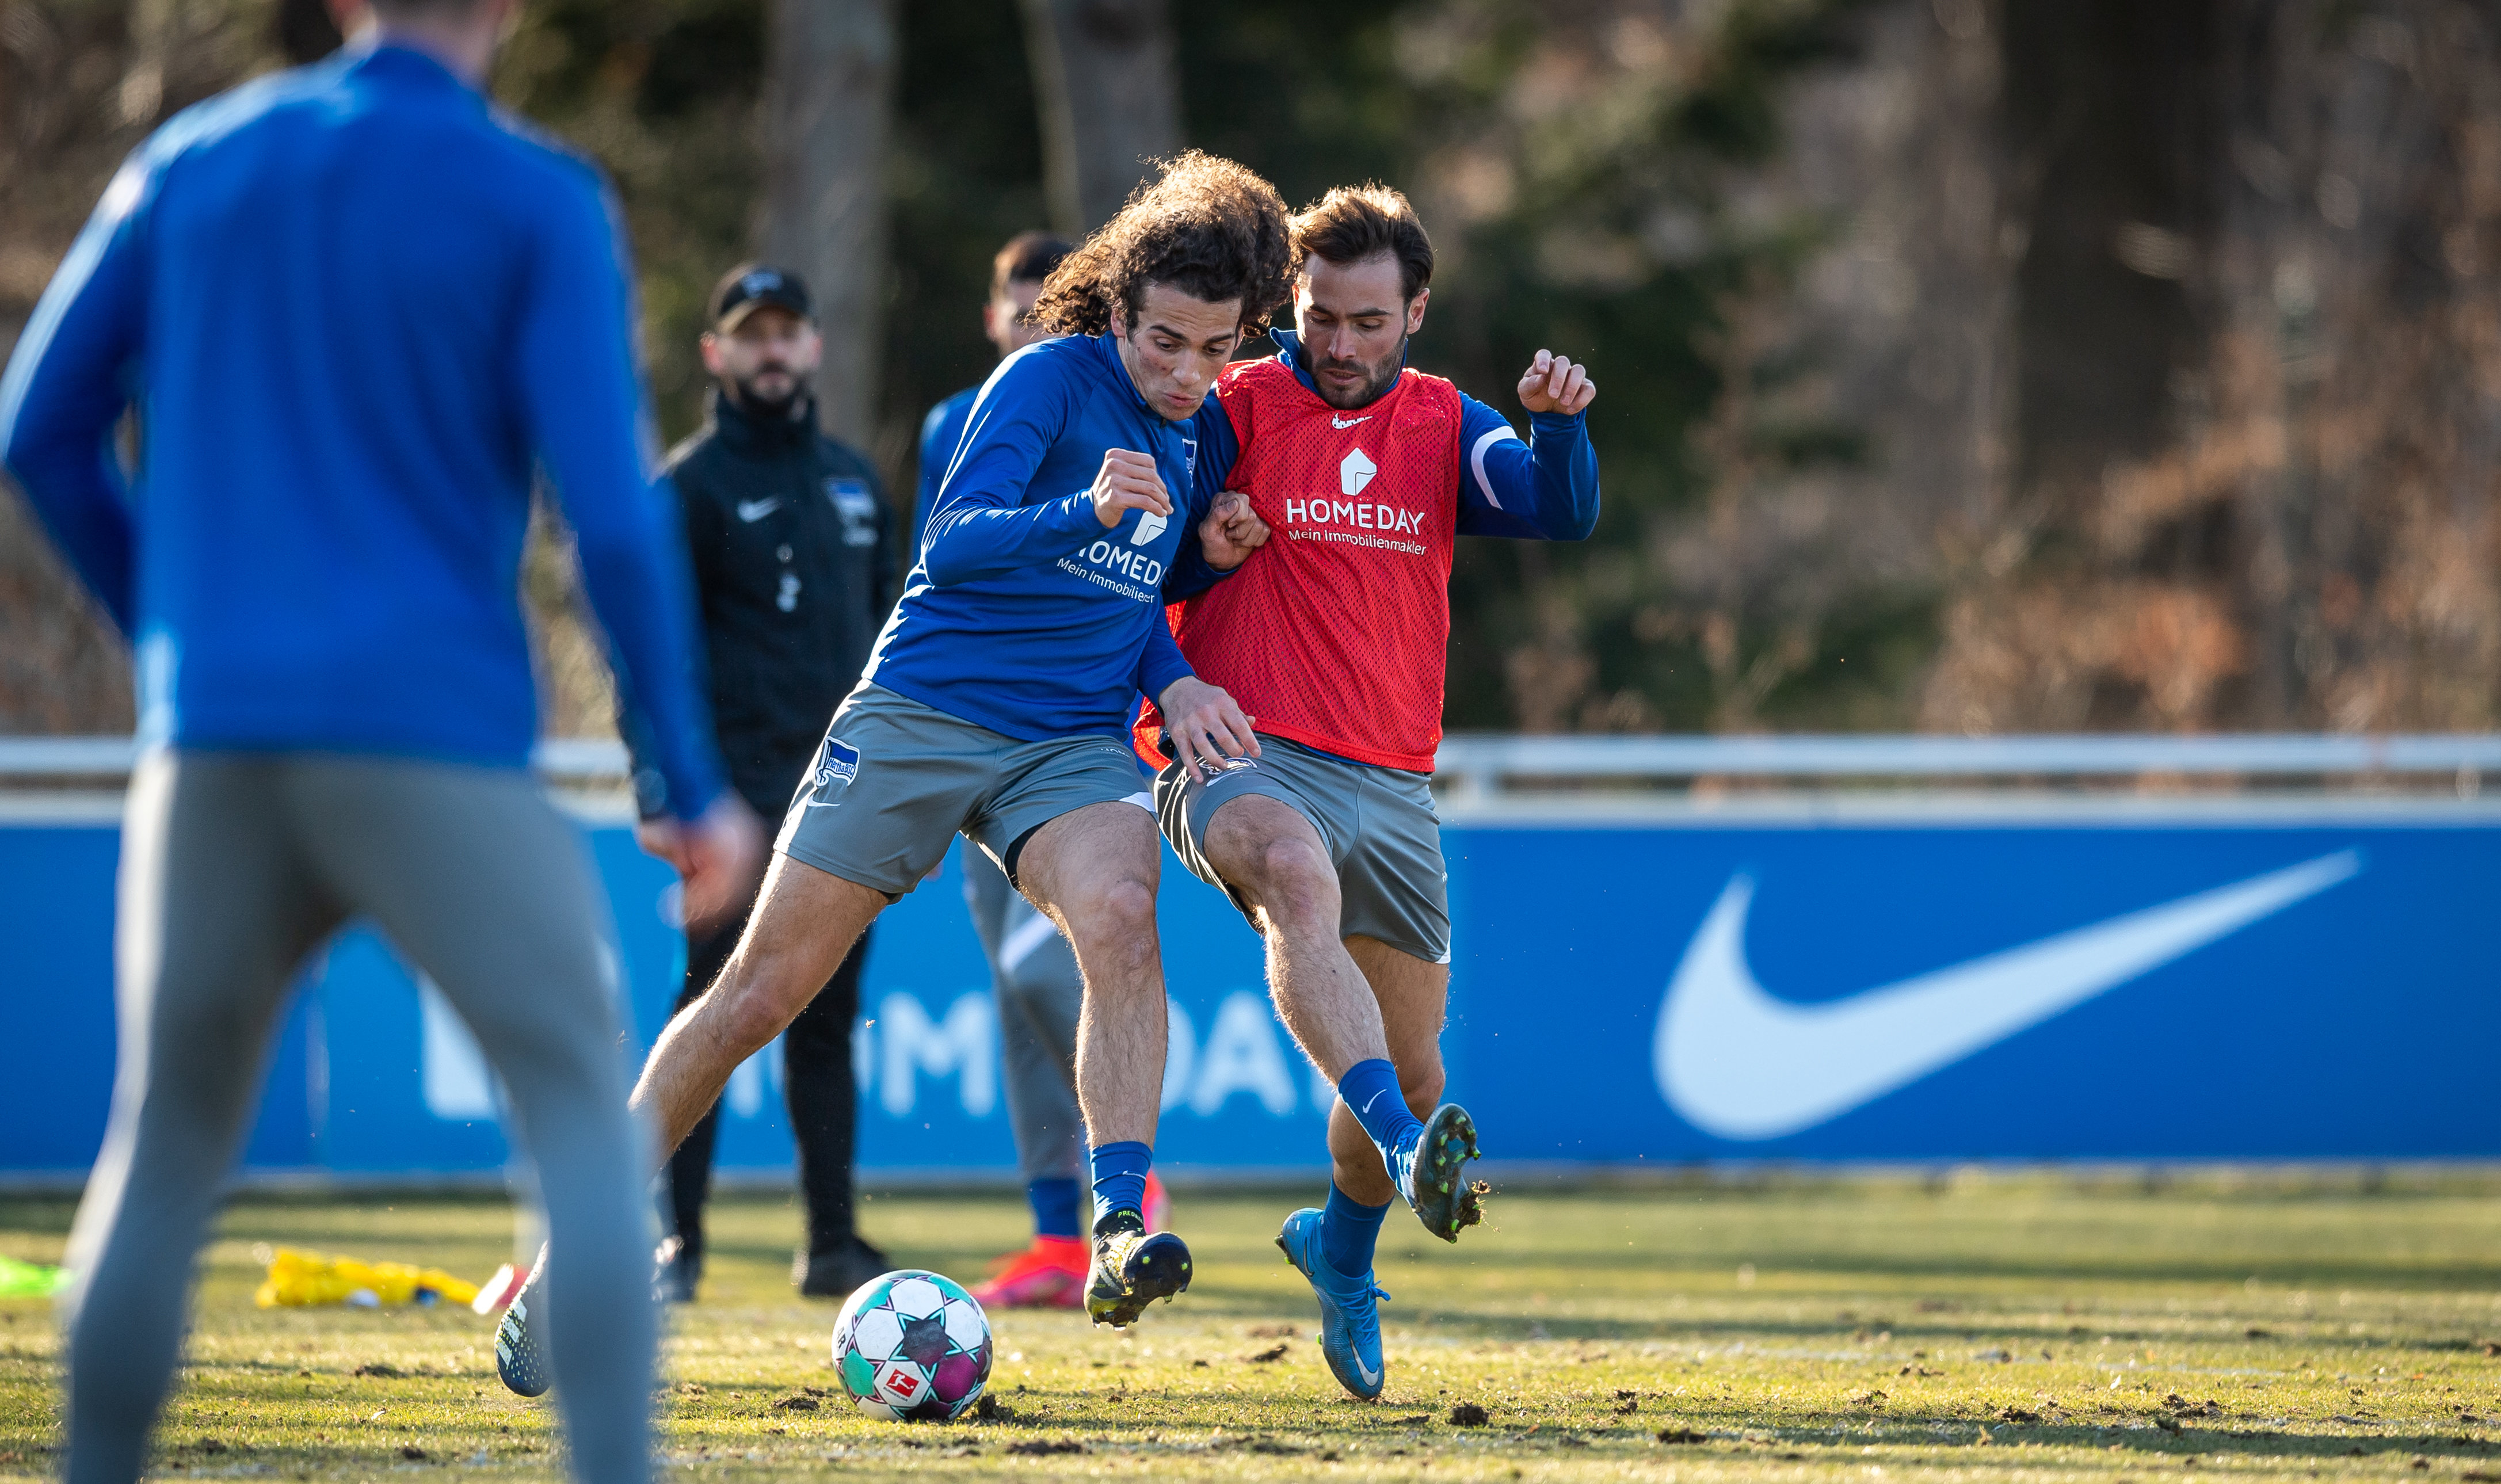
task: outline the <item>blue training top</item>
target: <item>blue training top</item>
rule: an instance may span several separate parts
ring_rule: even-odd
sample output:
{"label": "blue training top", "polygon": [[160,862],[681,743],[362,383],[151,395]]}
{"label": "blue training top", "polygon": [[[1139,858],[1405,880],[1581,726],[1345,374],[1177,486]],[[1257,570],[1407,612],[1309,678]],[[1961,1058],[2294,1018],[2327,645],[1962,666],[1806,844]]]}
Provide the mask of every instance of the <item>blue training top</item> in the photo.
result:
{"label": "blue training top", "polygon": [[[520,767],[537,734],[537,704],[517,579],[534,476],[549,476],[576,535],[588,595],[610,637],[621,687],[649,725],[673,814],[692,816],[718,795],[721,777],[692,665],[690,585],[635,365],[630,276],[613,204],[595,168],[505,116],[430,56],[387,45],[261,80],[183,112],[128,158],[48,289],[0,381],[0,456],[89,588],[136,642],[143,740],[197,749],[324,750]],[[112,436],[129,405],[141,409],[140,478],[125,491]]]}
{"label": "blue training top", "polygon": [[[1007,357],[981,389],[926,523],[904,593],[877,644],[862,677],[967,721],[1022,741],[1094,733],[1125,738],[1133,693],[1155,695],[1189,672],[1164,620],[1166,595],[1203,587],[1217,577],[1202,554],[1195,532],[1231,464],[1232,436],[1221,408],[1212,397],[1189,420],[1170,422],[1146,405],[1119,360],[1117,343],[1107,335],[1040,341]],[[1175,509],[1169,518],[1130,510],[1110,529],[1096,519],[1089,491],[1107,451],[1116,447],[1153,455]]]}

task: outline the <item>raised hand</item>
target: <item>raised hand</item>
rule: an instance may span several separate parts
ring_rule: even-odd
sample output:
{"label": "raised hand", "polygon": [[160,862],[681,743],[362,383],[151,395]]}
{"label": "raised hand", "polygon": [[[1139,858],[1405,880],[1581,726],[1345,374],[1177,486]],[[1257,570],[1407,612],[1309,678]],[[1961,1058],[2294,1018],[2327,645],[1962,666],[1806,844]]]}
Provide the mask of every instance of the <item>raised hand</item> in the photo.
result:
{"label": "raised hand", "polygon": [[1164,721],[1164,736],[1174,743],[1177,760],[1201,781],[1223,770],[1227,756],[1259,756],[1260,749],[1251,721],[1225,691],[1188,675],[1171,683],[1157,700]]}
{"label": "raised hand", "polygon": [[1249,499],[1239,491],[1225,490],[1217,495],[1197,531],[1204,555],[1211,566],[1220,571],[1230,571],[1240,566],[1250,554],[1268,540],[1272,530],[1254,511]]}
{"label": "raised hand", "polygon": [[1541,347],[1520,379],[1517,390],[1522,407],[1532,412],[1579,413],[1587,408],[1595,396],[1594,382],[1588,379],[1584,367]]}
{"label": "raised hand", "polygon": [[1108,450],[1090,491],[1097,519],[1106,529],[1116,526],[1128,510],[1141,510],[1168,517],[1173,507],[1153,458],[1145,453],[1116,448]]}

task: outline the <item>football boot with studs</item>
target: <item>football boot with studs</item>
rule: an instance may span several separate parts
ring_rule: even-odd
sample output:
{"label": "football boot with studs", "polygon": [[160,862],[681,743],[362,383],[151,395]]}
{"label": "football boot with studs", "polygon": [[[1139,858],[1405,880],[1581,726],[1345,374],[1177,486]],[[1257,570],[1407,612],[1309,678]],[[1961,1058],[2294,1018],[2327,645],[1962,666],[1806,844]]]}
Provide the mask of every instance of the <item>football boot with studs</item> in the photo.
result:
{"label": "football boot with studs", "polygon": [[1323,1211],[1305,1207],[1287,1216],[1276,1243],[1288,1262],[1308,1279],[1320,1306],[1320,1346],[1329,1369],[1349,1394],[1360,1401],[1376,1401],[1383,1392],[1385,1373],[1377,1303],[1391,1297],[1378,1287],[1371,1270],[1350,1277],[1328,1264],[1322,1242]]}
{"label": "football boot with studs", "polygon": [[543,1338],[548,1253],[544,1244],[528,1278],[504,1310],[496,1332],[495,1350],[498,1374],[509,1390],[527,1399],[544,1395],[552,1384],[552,1373],[547,1359]]}
{"label": "football boot with studs", "polygon": [[1462,1229],[1483,1221],[1483,1200],[1490,1191],[1486,1183],[1466,1178],[1464,1163],[1480,1157],[1475,1127],[1468,1113],[1455,1104],[1444,1104],[1425,1121],[1421,1138],[1395,1152],[1387,1170],[1400,1195],[1406,1200],[1430,1234],[1454,1244]]}
{"label": "football boot with studs", "polygon": [[1158,1299],[1168,1301],[1187,1289],[1193,1272],[1189,1250],[1180,1237],[1170,1233],[1149,1234],[1138,1211],[1123,1207],[1108,1214],[1095,1228],[1092,1261],[1085,1295],[1085,1307],[1091,1323],[1124,1329],[1135,1322],[1149,1304]]}

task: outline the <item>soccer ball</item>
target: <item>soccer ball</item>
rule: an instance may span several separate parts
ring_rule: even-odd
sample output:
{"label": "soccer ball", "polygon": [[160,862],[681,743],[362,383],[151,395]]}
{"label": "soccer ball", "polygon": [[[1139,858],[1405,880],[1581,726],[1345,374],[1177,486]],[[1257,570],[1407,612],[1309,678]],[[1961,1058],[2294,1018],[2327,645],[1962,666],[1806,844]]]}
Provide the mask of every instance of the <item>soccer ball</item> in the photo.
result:
{"label": "soccer ball", "polygon": [[847,1300],[833,1330],[831,1353],[847,1392],[866,1415],[891,1420],[950,1420],[971,1407],[982,1395],[992,1366],[992,1337],[980,1303],[952,1279],[922,1270],[890,1271],[861,1286]]}

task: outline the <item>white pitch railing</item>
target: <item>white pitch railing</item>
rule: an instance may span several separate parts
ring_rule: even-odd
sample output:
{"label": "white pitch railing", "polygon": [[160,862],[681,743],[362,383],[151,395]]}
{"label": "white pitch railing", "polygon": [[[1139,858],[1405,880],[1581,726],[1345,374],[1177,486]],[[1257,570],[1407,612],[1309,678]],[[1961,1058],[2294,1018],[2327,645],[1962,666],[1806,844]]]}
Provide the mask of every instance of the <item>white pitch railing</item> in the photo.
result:
{"label": "white pitch railing", "polygon": [[[121,779],[126,776],[139,754],[135,738],[89,735],[85,737],[0,737],[0,785]],[[547,739],[533,749],[533,764],[542,775],[560,781],[622,782],[628,757],[620,742],[596,739]]]}
{"label": "white pitch railing", "polygon": [[1446,738],[1437,759],[1437,781],[1453,797],[1472,798],[1514,789],[1514,780],[1652,782],[1702,777],[1804,780],[2033,780],[2163,775],[2211,778],[2282,779],[2355,776],[2470,776],[2501,769],[2501,734],[2392,735],[2251,734],[2217,736],[2075,735],[2000,737],[1887,736],[1649,737],[1588,736],[1523,737],[1463,734]]}
{"label": "white pitch railing", "polygon": [[[1459,734],[1446,738],[1438,756],[1437,781],[1450,798],[1474,799],[1562,784],[1653,784],[1704,778],[1843,782],[2105,780],[2150,775],[2253,780],[2417,777],[2473,779],[2501,769],[2501,734],[2394,735],[2258,734],[2212,736],[2087,735],[1972,738],[1930,736],[1528,736]],[[136,756],[135,741],[121,737],[0,738],[0,787],[114,780],[125,775]],[[613,740],[556,739],[540,742],[533,759],[540,772],[557,781],[593,784],[621,782],[627,766],[624,748]]]}

